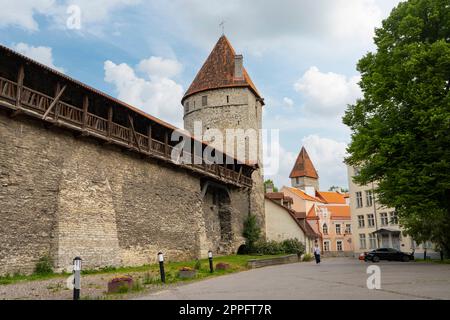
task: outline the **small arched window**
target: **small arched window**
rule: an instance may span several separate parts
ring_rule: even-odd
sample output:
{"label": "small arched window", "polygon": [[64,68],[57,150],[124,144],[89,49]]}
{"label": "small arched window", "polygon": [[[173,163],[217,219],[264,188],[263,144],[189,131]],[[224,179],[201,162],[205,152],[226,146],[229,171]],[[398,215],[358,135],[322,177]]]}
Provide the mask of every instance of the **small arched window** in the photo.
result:
{"label": "small arched window", "polygon": [[326,223],[324,223],[323,226],[323,233],[324,235],[328,235],[328,227]]}

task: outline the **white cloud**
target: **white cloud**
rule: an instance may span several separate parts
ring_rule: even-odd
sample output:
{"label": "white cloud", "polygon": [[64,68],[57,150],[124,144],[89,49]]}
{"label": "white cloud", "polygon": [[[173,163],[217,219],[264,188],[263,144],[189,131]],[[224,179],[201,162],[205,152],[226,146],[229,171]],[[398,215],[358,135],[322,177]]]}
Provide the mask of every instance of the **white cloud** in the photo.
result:
{"label": "white cloud", "polygon": [[[164,17],[169,16],[171,21],[177,26],[181,34],[195,35],[195,37],[189,37],[191,41],[204,48],[209,48],[211,43],[217,39],[220,31],[219,22],[225,20],[225,33],[231,37],[238,47],[259,56],[266,50],[283,50],[290,53],[295,48],[305,50],[312,41],[340,50],[344,48],[366,48],[371,45],[375,27],[380,26],[383,18],[387,13],[387,8],[395,5],[401,0],[383,0],[383,2],[374,0],[280,0],[276,1],[268,0],[248,1],[230,0],[225,2],[220,0],[211,0],[206,3],[202,0],[175,0],[169,2],[160,0],[151,2],[152,9],[157,9],[163,12]],[[388,2],[391,6],[383,6]]]}
{"label": "white cloud", "polygon": [[[271,161],[275,161],[278,160],[278,170],[275,172],[270,172],[264,171],[264,179],[272,179],[277,187],[280,188],[283,186],[290,186],[289,174],[294,164],[296,159],[296,155],[294,153],[287,151],[284,147],[280,145],[279,141],[270,141],[270,146],[268,141],[264,141],[264,152],[269,153],[269,151],[277,149],[279,152],[277,159],[275,154],[271,154]],[[266,166],[268,161],[267,154],[264,155],[266,156],[264,165]],[[276,146],[273,145],[276,144]]]}
{"label": "white cloud", "polygon": [[112,20],[114,12],[125,7],[138,4],[142,0],[65,0],[57,2],[54,0],[20,0],[20,2],[8,0],[0,0],[0,27],[17,26],[32,31],[40,30],[36,17],[40,15],[50,17],[54,22],[53,26],[62,29],[66,28],[66,21],[70,15],[67,11],[68,7],[72,5],[78,6],[81,10],[81,32],[94,33],[99,34],[103,28],[101,24],[107,21]]}
{"label": "white cloud", "polygon": [[[332,139],[324,138],[317,135],[308,135],[302,139],[302,144],[306,149],[319,175],[320,190],[328,190],[329,186],[336,185],[344,187],[348,186],[347,175],[347,169],[343,162],[347,146],[345,143],[336,141]],[[265,175],[264,179],[273,179],[277,187],[287,186],[291,185],[289,175],[294,165],[296,159],[301,148],[295,153],[288,151],[280,145],[279,148],[280,152],[279,159],[279,171],[270,175]],[[265,144],[264,148],[269,147]]]}
{"label": "white cloud", "polygon": [[332,139],[324,138],[317,135],[310,135],[303,138],[302,143],[309,155],[319,175],[320,183],[320,188],[323,190],[327,190],[331,185],[346,186],[348,185],[347,176],[347,171],[346,166],[343,162],[346,154],[346,149],[347,145],[345,143],[336,141]]}
{"label": "white cloud", "polygon": [[[120,64],[116,64],[109,60],[104,63],[105,76],[103,80],[114,85],[119,99],[139,108],[148,113],[181,128],[183,111],[180,102],[184,91],[181,85],[168,77],[161,76],[161,73],[157,74],[147,73],[147,79],[138,77],[134,69],[125,63]],[[153,60],[153,64],[154,70],[158,71],[165,70],[167,65],[178,65],[179,61],[172,61],[158,58]],[[138,66],[145,65],[147,60],[142,60]],[[156,66],[160,60],[161,66]],[[177,75],[172,72],[173,76]]]}
{"label": "white cloud", "polygon": [[292,108],[294,104],[293,100],[287,97],[284,97],[283,100],[284,105],[287,107]]}
{"label": "white cloud", "polygon": [[153,56],[148,59],[143,60],[138,64],[137,69],[142,72],[143,72],[149,77],[165,77],[169,78],[178,75],[182,69],[182,65],[177,60],[165,59],[158,57]]}
{"label": "white cloud", "polygon": [[302,94],[305,99],[305,112],[312,114],[328,117],[335,116],[342,116],[348,104],[356,102],[356,99],[362,96],[361,90],[358,84],[361,76],[355,76],[348,78],[343,75],[331,72],[326,73],[322,73],[317,67],[313,66],[308,69],[304,74],[294,85],[294,89]]}
{"label": "white cloud", "polygon": [[64,72],[64,69],[59,67],[55,66],[53,60],[52,48],[43,46],[39,46],[35,47],[22,42],[12,45],[12,49],[28,57],[48,66],[61,72]]}
{"label": "white cloud", "polygon": [[0,0],[0,28],[11,25],[33,31],[37,31],[39,28],[37,21],[35,19],[35,15],[47,15],[49,11],[55,6],[55,0],[21,0],[19,4],[18,1],[4,0]]}

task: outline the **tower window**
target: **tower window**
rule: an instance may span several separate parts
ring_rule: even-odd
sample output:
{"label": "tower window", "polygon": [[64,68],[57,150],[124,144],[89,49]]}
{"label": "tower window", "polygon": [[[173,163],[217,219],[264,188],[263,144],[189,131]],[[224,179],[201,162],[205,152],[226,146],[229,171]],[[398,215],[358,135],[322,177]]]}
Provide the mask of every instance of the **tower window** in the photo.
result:
{"label": "tower window", "polygon": [[185,111],[186,113],[189,112],[189,102],[186,102],[185,105]]}
{"label": "tower window", "polygon": [[207,106],[207,96],[202,96],[202,106]]}
{"label": "tower window", "polygon": [[229,96],[227,94],[227,103],[229,103]]}

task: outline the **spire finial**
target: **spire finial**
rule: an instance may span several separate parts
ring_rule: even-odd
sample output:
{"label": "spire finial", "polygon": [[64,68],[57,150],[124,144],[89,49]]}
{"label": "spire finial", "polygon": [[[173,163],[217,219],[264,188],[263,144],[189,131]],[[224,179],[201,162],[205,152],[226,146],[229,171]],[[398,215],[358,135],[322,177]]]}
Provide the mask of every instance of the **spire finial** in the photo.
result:
{"label": "spire finial", "polygon": [[222,29],[222,35],[224,35],[225,22],[227,21],[224,20],[223,19],[219,25]]}

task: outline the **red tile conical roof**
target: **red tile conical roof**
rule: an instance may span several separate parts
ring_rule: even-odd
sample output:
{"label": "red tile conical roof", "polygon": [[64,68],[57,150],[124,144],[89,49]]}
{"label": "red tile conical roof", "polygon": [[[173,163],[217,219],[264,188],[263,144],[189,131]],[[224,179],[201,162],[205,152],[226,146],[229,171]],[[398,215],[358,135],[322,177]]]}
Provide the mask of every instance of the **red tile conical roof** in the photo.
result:
{"label": "red tile conical roof", "polygon": [[244,67],[243,70],[243,78],[237,79],[234,77],[235,59],[235,51],[226,37],[223,34],[219,39],[215,46],[183,97],[182,102],[189,96],[202,91],[227,87],[249,87],[258,98],[262,99],[256,87],[250,78]]}
{"label": "red tile conical roof", "polygon": [[303,146],[299,154],[292,170],[290,174],[290,178],[303,177],[308,177],[318,179],[318,175],[317,172],[304,147]]}

